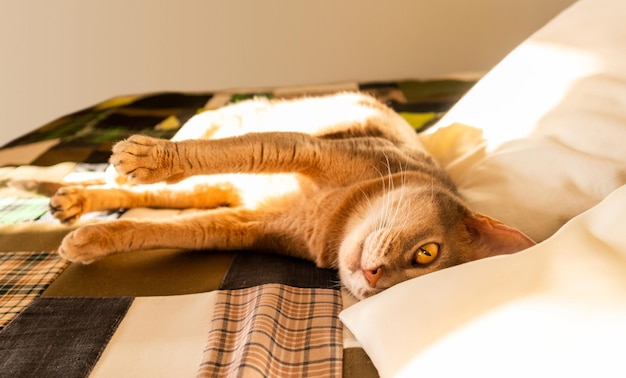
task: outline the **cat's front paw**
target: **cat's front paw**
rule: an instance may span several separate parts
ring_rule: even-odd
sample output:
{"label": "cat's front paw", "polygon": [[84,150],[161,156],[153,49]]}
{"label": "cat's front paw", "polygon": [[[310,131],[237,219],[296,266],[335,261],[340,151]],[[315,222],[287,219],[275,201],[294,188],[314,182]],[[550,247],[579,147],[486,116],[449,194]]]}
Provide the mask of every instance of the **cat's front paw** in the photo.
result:
{"label": "cat's front paw", "polygon": [[110,162],[119,174],[125,177],[131,182],[137,184],[149,184],[164,181],[171,181],[176,174],[175,170],[179,165],[174,143],[167,140],[153,138],[140,135],[134,135],[129,138],[116,144],[113,148]]}
{"label": "cat's front paw", "polygon": [[84,188],[69,186],[59,188],[53,196],[51,197],[49,205],[52,215],[65,224],[72,224],[80,218],[84,212],[86,198],[84,195]]}
{"label": "cat's front paw", "polygon": [[71,232],[64,237],[57,252],[61,257],[70,261],[84,264],[88,264],[113,252],[111,238],[107,230],[99,225],[86,225]]}

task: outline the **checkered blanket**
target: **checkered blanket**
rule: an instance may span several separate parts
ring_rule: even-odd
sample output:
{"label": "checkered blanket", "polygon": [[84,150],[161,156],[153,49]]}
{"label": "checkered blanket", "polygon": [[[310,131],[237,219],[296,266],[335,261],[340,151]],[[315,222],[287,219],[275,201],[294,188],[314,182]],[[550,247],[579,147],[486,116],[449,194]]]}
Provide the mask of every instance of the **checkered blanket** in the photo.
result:
{"label": "checkered blanket", "polygon": [[[51,252],[69,228],[58,224],[47,211],[47,198],[18,190],[8,185],[11,180],[32,178],[57,180],[74,175],[99,175],[104,171],[112,144],[134,133],[166,138],[173,136],[183,123],[197,112],[260,95],[276,99],[346,90],[368,91],[394,108],[420,132],[434,122],[474,83],[451,80],[386,82],[384,83],[349,83],[331,86],[211,93],[161,93],[139,96],[118,97],[56,120],[4,146],[0,152],[0,372],[9,376],[236,376],[376,376],[376,371],[358,345],[343,328],[336,315],[352,301],[340,288],[336,272],[317,268],[312,263],[275,255],[246,252],[156,250],[143,253],[114,255],[88,266],[67,263]],[[123,211],[90,215],[97,219],[108,219],[126,216]]]}
{"label": "checkered blanket", "polygon": [[303,289],[277,284],[266,284],[245,289],[220,291],[216,300],[215,310],[201,364],[199,373],[201,377],[247,376],[261,373],[266,376],[284,377],[289,376],[340,376],[342,366],[342,327],[337,317],[341,308],[341,298],[337,290],[313,288]]}

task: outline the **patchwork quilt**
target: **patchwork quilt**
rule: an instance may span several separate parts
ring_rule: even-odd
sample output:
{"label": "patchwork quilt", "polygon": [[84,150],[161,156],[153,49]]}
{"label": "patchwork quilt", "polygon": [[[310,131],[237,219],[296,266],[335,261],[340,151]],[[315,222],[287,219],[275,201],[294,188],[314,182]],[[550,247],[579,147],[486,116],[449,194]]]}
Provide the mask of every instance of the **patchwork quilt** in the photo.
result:
{"label": "patchwork quilt", "polygon": [[[203,251],[159,250],[113,255],[90,265],[70,264],[53,253],[61,238],[73,228],[61,225],[48,213],[48,199],[10,186],[12,180],[25,179],[69,180],[100,177],[106,167],[112,144],[133,134],[170,138],[193,114],[257,96],[284,98],[349,90],[366,90],[393,107],[419,132],[438,120],[475,82],[459,80],[413,81],[354,83],[302,88],[281,88],[201,93],[162,93],[117,97],[55,120],[5,145],[0,151],[0,375],[20,377],[151,376],[194,376],[211,377],[234,376],[377,376],[377,372],[363,350],[340,322],[337,314],[356,301],[342,290],[336,271],[316,268],[313,263],[258,251]],[[80,222],[90,222],[131,216],[133,211],[118,210],[91,214]],[[156,211],[162,216],[165,210],[139,209],[145,217]]]}

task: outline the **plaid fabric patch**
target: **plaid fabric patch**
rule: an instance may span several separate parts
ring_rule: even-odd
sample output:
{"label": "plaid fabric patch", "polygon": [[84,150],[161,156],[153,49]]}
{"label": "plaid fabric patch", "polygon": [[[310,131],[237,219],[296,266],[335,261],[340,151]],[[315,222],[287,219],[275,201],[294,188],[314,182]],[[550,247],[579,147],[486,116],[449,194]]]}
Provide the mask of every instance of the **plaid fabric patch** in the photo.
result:
{"label": "plaid fabric patch", "polygon": [[236,376],[240,377],[341,376],[343,348],[342,339],[342,326],[338,318],[342,305],[340,291],[332,289],[312,289],[296,288],[279,284],[266,284],[245,289],[220,291],[218,296],[206,347],[198,377],[215,377]]}
{"label": "plaid fabric patch", "polygon": [[0,330],[4,327],[29,304],[40,295],[57,276],[69,265],[68,261],[62,259],[54,253],[50,252],[2,252],[0,256]]}
{"label": "plaid fabric patch", "polygon": [[45,197],[16,198],[10,197],[0,198],[0,223],[13,223],[36,220],[49,210],[49,198]]}

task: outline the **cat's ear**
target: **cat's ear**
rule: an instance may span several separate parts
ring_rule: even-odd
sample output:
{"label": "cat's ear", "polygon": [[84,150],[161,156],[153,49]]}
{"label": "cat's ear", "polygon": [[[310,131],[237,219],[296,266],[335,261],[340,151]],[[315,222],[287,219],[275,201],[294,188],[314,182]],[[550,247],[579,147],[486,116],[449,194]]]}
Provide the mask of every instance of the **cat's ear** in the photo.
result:
{"label": "cat's ear", "polygon": [[497,255],[514,253],[530,247],[536,244],[534,241],[520,231],[487,216],[479,214],[472,214],[465,217],[464,223],[472,238],[471,259],[474,260]]}

